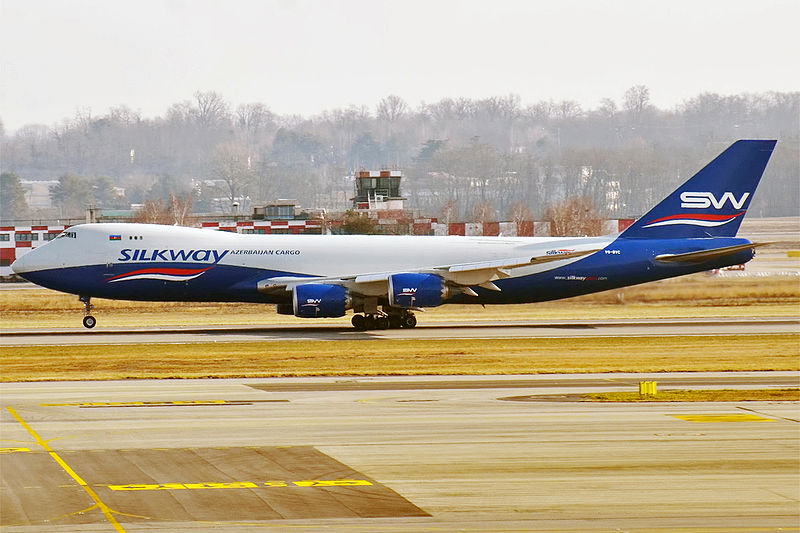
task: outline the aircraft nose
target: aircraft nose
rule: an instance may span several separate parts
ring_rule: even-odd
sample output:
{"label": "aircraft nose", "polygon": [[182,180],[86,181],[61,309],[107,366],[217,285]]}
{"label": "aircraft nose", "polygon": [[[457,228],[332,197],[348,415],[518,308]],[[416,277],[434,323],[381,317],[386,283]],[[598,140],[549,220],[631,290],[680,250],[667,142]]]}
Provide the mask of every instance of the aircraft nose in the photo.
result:
{"label": "aircraft nose", "polygon": [[26,263],[25,259],[27,254],[17,259],[11,264],[11,268],[13,272],[17,274],[21,274],[28,271],[26,267]]}

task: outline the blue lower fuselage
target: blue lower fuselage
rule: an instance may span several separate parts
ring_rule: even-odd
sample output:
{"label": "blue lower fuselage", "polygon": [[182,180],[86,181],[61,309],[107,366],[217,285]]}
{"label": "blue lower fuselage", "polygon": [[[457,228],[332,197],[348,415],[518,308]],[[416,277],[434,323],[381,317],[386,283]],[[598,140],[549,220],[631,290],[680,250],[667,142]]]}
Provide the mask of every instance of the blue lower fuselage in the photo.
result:
{"label": "blue lower fuselage", "polygon": [[[617,239],[600,251],[569,264],[529,274],[500,279],[494,282],[501,292],[475,287],[478,297],[458,294],[445,303],[486,304],[525,303],[552,300],[596,292],[745,263],[754,257],[753,251],[749,249],[710,261],[682,263],[666,263],[655,260],[657,255],[678,254],[750,243],[747,239],[726,237],[703,239]],[[259,292],[258,283],[266,279],[285,276],[314,276],[308,273],[288,272],[236,265],[164,261],[151,261],[146,263],[109,263],[27,272],[24,277],[36,284],[64,292],[100,298],[148,301],[184,301],[286,303],[291,301],[291,291]],[[184,271],[203,270],[203,275],[185,280],[129,279],[122,283],[114,281],[144,268],[165,271],[172,269]]]}

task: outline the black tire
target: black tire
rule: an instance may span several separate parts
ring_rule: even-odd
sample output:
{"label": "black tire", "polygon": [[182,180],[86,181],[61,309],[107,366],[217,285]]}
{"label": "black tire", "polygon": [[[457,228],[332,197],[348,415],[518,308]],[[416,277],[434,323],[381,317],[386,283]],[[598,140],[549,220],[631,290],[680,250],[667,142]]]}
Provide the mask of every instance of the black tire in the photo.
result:
{"label": "black tire", "polygon": [[389,316],[389,328],[392,329],[398,329],[402,327],[402,318],[398,315],[393,315]]}
{"label": "black tire", "polygon": [[372,315],[367,315],[365,318],[365,330],[372,330],[376,329],[376,318]]}
{"label": "black tire", "polygon": [[389,324],[389,319],[386,317],[380,316],[382,317],[377,317],[375,320],[375,325],[376,329],[383,330],[389,329],[390,323]]}
{"label": "black tire", "polygon": [[367,329],[366,324],[366,319],[363,315],[355,314],[352,319],[351,322],[354,328],[358,331],[363,331]]}
{"label": "black tire", "polygon": [[407,315],[403,317],[402,316],[402,320],[401,324],[403,328],[414,328],[417,324],[417,320],[415,316],[413,315]]}
{"label": "black tire", "polygon": [[88,315],[83,318],[83,323],[84,327],[89,329],[93,328],[96,324],[96,318],[90,315]]}

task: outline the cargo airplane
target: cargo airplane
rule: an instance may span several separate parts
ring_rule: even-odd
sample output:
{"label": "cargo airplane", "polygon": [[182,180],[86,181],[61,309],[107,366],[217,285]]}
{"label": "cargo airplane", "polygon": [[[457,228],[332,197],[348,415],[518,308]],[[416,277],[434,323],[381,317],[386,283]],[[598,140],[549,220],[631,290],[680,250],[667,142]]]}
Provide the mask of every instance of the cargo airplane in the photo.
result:
{"label": "cargo airplane", "polygon": [[121,223],[102,223],[71,226],[50,242],[14,261],[13,272],[40,286],[78,295],[85,308],[84,327],[94,327],[91,298],[161,301],[251,302],[275,304],[278,313],[307,318],[341,317],[353,309],[352,325],[359,330],[416,326],[415,311],[448,303],[475,304],[529,303],[565,298],[744,263],[753,258],[758,243],[735,237],[773,150],[775,140],[739,140],[623,232],[609,236],[564,238],[429,236],[244,235],[185,227]]}

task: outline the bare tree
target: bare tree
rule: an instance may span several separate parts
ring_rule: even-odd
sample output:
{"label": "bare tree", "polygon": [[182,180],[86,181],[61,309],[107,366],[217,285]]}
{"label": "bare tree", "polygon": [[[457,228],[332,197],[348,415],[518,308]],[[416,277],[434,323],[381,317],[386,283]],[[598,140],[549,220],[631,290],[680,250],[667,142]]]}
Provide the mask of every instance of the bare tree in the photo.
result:
{"label": "bare tree", "polygon": [[140,209],[135,212],[134,217],[134,222],[138,223],[159,224],[172,224],[172,219],[169,210],[164,204],[162,198],[147,200]]}
{"label": "bare tree", "polygon": [[548,101],[541,101],[529,106],[526,111],[528,115],[534,122],[547,124],[556,114],[556,106],[552,100]]}
{"label": "bare tree", "polygon": [[243,197],[252,180],[252,160],[246,147],[234,142],[224,142],[217,145],[214,150],[211,175],[215,179],[224,181],[228,198],[232,203],[239,198]]}
{"label": "bare tree", "polygon": [[405,101],[397,95],[389,95],[380,101],[377,106],[377,115],[379,119],[389,122],[395,122],[404,115],[408,107]]}
{"label": "bare tree", "polygon": [[260,132],[269,123],[274,122],[274,116],[267,106],[260,103],[251,103],[249,104],[242,104],[237,107],[236,114],[236,124],[241,130],[245,131],[249,139],[256,139]]}
{"label": "bare tree", "polygon": [[227,120],[229,115],[229,107],[220,94],[214,91],[202,92],[199,91],[194,93],[197,107],[195,111],[198,124],[203,127],[210,127],[215,126]]}
{"label": "bare tree", "polygon": [[616,102],[610,98],[603,98],[600,103],[598,111],[601,116],[606,119],[610,119],[614,118],[617,114],[618,110]]}
{"label": "bare tree", "polygon": [[452,220],[458,213],[458,201],[455,199],[450,199],[443,204],[440,209],[441,215],[444,220],[444,223],[449,224]]}
{"label": "bare tree", "polygon": [[602,221],[599,212],[588,198],[577,196],[568,198],[564,203],[552,205],[547,209],[546,218],[551,221],[551,236],[596,236],[602,234]]}
{"label": "bare tree", "polygon": [[628,89],[624,95],[624,109],[628,112],[635,123],[640,121],[643,114],[650,106],[650,100],[649,89],[644,85],[637,85]]}
{"label": "bare tree", "polygon": [[173,192],[170,195],[170,213],[172,216],[173,224],[181,226],[187,225],[189,215],[192,215],[193,203],[193,199],[190,193],[183,195],[178,195]]}
{"label": "bare tree", "polygon": [[523,202],[515,202],[510,208],[507,217],[516,224],[516,228],[520,226],[522,222],[533,220],[534,216],[531,210],[527,204]]}
{"label": "bare tree", "polygon": [[558,115],[561,120],[570,120],[578,118],[582,113],[581,105],[577,102],[572,100],[562,100],[557,105],[557,109]]}
{"label": "bare tree", "polygon": [[473,205],[472,212],[472,221],[483,223],[494,221],[496,220],[496,211],[493,204],[489,202],[478,202]]}

